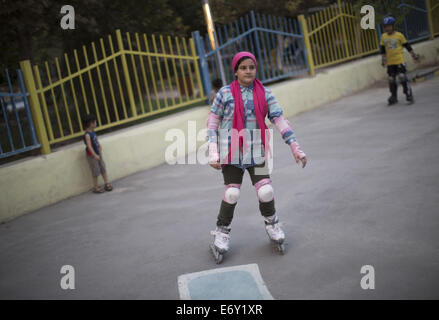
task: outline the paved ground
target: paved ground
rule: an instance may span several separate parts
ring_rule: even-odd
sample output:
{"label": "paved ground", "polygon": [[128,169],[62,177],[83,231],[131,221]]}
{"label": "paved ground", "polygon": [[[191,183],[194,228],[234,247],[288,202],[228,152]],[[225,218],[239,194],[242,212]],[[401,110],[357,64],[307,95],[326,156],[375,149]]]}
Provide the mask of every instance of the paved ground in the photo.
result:
{"label": "paved ground", "polygon": [[[299,115],[290,120],[302,146],[309,156],[308,168],[302,170],[297,167],[277,131],[275,137],[275,167],[272,177],[275,191],[276,207],[288,237],[288,253],[281,257],[271,251],[258,210],[256,197],[246,172],[241,197],[236,209],[232,233],[232,248],[222,266],[257,263],[269,290],[275,299],[404,298],[439,298],[439,77],[413,86],[417,103],[409,107],[403,102],[389,108],[385,104],[388,95],[386,83]],[[181,274],[217,268],[207,250],[223,190],[221,174],[208,166],[194,165],[162,166],[114,182],[115,191],[102,195],[84,194],[42,209],[0,226],[0,298],[67,298],[178,299],[177,278]],[[76,271],[76,290],[62,291],[59,286],[61,265],[72,264]],[[360,286],[360,268],[364,265],[374,265],[376,279],[375,290],[362,290]]]}

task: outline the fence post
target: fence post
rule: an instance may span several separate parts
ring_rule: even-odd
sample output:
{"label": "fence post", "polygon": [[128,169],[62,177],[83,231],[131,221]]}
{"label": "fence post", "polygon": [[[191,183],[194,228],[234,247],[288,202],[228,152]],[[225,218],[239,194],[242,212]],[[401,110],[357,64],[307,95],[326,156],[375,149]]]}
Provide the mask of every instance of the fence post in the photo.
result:
{"label": "fence post", "polygon": [[[257,59],[259,62],[259,63],[261,70],[261,76],[262,74],[261,80],[263,81],[265,80],[265,76],[264,72],[263,63],[262,57],[260,49],[259,42],[258,30],[255,30],[255,35],[256,51]],[[257,27],[254,11],[252,10],[250,13],[251,17],[252,29],[256,29]]]}
{"label": "fence post", "polygon": [[426,0],[426,5],[428,20],[429,27],[430,33],[430,39],[433,39],[434,37],[434,29],[433,24],[432,13],[431,0]]}
{"label": "fence post", "polygon": [[29,60],[25,60],[20,62],[20,67],[22,71],[23,76],[26,88],[29,94],[29,102],[36,133],[38,140],[41,145],[41,154],[49,154],[51,151],[46,129],[36,88],[30,61]]}
{"label": "fence post", "polygon": [[379,23],[377,23],[376,26],[376,36],[378,52],[380,50],[380,46],[381,36],[382,32],[381,34],[381,27]]}
{"label": "fence post", "polygon": [[199,64],[200,57],[197,53],[194,42],[194,38],[192,37],[189,41],[190,43],[191,53],[194,58],[199,61],[194,61],[195,77],[196,75],[197,84],[200,90],[200,97],[206,96],[205,95],[205,94],[203,86],[201,80],[201,75]]}
{"label": "fence post", "polygon": [[137,112],[133,93],[132,88],[131,81],[129,75],[128,67],[124,50],[122,38],[121,34],[120,29],[116,29],[116,36],[119,49],[121,52],[121,60],[127,89],[128,95],[129,100],[133,117],[137,117]]}
{"label": "fence post", "polygon": [[298,18],[302,31],[302,33],[304,41],[307,60],[308,65],[309,69],[309,73],[312,77],[315,73],[314,69],[314,65],[311,47],[309,39],[309,35],[307,25],[306,19],[305,19],[304,15],[299,15]]}
{"label": "fence post", "polygon": [[203,85],[205,94],[206,94],[207,98],[208,101],[209,99],[210,93],[212,90],[209,74],[208,65],[205,55],[204,47],[202,39],[200,35],[199,31],[195,31],[193,32],[192,33],[192,37],[194,41],[197,54],[199,57],[199,62],[198,60]]}
{"label": "fence post", "polygon": [[339,12],[339,13],[341,21],[342,31],[344,41],[346,56],[347,59],[350,55],[350,53],[348,49],[347,38],[345,26],[345,23],[343,13],[341,7],[341,1],[339,0],[337,1]]}

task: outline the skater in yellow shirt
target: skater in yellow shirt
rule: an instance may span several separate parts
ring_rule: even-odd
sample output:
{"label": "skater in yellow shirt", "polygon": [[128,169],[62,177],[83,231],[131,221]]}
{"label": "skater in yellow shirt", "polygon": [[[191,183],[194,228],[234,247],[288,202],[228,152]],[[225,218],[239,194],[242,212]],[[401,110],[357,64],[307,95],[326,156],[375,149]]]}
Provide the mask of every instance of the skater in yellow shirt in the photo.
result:
{"label": "skater in yellow shirt", "polygon": [[389,78],[389,87],[391,94],[388,100],[388,104],[391,105],[397,103],[397,85],[398,87],[397,78],[402,85],[404,94],[406,95],[406,99],[409,103],[413,103],[414,101],[412,90],[409,84],[406,72],[406,66],[403,54],[403,46],[408,50],[414,60],[418,62],[419,58],[415,53],[402,33],[395,31],[395,19],[392,17],[386,17],[383,21],[384,29],[385,33],[382,35],[380,44],[382,56],[382,65],[387,67],[387,71]]}

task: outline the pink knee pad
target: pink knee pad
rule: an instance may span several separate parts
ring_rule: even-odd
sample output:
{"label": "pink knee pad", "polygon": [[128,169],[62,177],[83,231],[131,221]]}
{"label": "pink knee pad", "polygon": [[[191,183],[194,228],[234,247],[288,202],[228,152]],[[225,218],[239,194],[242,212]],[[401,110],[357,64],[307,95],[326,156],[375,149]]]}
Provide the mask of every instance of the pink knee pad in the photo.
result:
{"label": "pink knee pad", "polygon": [[273,188],[271,184],[271,179],[267,178],[266,178],[259,181],[254,185],[259,201],[264,203],[272,201],[274,198],[274,192]]}
{"label": "pink knee pad", "polygon": [[229,184],[225,186],[225,187],[223,199],[226,202],[230,204],[234,204],[238,201],[240,193],[240,188],[241,184]]}

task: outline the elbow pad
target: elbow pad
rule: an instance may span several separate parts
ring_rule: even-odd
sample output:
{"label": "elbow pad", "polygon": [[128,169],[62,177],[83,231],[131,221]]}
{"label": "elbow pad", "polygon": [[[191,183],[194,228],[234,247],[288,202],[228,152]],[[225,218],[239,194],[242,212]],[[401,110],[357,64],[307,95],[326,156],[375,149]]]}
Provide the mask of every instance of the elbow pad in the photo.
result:
{"label": "elbow pad", "polygon": [[217,130],[219,125],[220,120],[220,116],[217,115],[212,112],[210,112],[206,121],[207,130],[208,129],[210,129]]}

